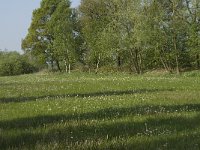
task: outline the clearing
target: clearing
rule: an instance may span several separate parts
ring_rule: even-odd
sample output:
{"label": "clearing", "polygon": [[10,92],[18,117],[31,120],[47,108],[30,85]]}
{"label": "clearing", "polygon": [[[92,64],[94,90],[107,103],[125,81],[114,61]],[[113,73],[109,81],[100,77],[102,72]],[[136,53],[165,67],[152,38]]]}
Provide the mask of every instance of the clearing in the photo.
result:
{"label": "clearing", "polygon": [[142,149],[163,149],[181,149],[200,149],[200,77],[177,76],[173,75],[165,76],[166,75],[157,76],[147,75],[139,76],[124,74],[101,74],[97,75],[82,73],[74,73],[70,74],[38,74],[7,77],[0,77],[0,149],[37,149],[60,149],[103,149],[135,149],[133,150]]}

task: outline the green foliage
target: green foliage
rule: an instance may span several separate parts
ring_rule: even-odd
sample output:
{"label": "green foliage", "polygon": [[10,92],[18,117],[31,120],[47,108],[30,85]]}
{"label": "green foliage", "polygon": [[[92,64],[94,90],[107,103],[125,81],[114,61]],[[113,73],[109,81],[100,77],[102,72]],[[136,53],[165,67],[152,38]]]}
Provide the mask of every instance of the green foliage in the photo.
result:
{"label": "green foliage", "polygon": [[18,54],[20,53],[14,52],[0,52],[0,76],[7,76],[16,75],[32,73],[38,70],[33,66],[25,56]]}
{"label": "green foliage", "polygon": [[67,0],[43,0],[41,3],[41,7],[33,12],[33,17],[31,25],[29,29],[28,35],[26,37],[22,42],[22,48],[24,49],[25,53],[29,52],[36,57],[42,61],[40,62],[51,64],[53,70],[55,63],[57,69],[61,71],[60,65],[65,61],[67,65],[75,61],[75,57],[74,50],[75,52],[74,43],[73,23],[72,16],[72,11],[70,7],[70,2]]}
{"label": "green foliage", "polygon": [[78,63],[82,63],[84,67],[98,71],[99,67],[113,66],[114,69],[117,66],[119,70],[128,66],[130,71],[140,74],[148,70],[157,69],[164,69],[169,72],[177,72],[177,74],[186,69],[200,69],[200,55],[199,50],[200,44],[200,30],[199,26],[200,10],[200,0],[170,0],[172,1],[151,0],[82,0],[79,9],[71,9],[69,0],[42,0],[41,7],[33,12],[33,19],[28,34],[22,43],[22,47],[26,53],[33,55],[37,60],[44,64],[46,63],[50,64],[52,69],[65,70],[70,72],[71,65],[74,66]]}
{"label": "green foliage", "polygon": [[[199,35],[198,27],[199,9],[199,1],[189,1],[185,0],[181,1],[177,0],[167,1],[157,1],[125,0],[127,1],[114,0],[108,1],[83,0],[80,7],[81,17],[85,39],[87,43],[90,54],[96,54],[96,59],[101,53],[102,62],[105,57],[118,57],[122,59],[124,63],[129,63],[131,68],[134,72],[140,73],[145,70],[157,68],[163,68],[168,71],[171,72],[175,70],[179,73],[180,69],[190,67],[193,65],[192,59],[200,67],[199,55],[198,51],[199,47],[198,41]],[[99,9],[95,9],[97,4]]]}

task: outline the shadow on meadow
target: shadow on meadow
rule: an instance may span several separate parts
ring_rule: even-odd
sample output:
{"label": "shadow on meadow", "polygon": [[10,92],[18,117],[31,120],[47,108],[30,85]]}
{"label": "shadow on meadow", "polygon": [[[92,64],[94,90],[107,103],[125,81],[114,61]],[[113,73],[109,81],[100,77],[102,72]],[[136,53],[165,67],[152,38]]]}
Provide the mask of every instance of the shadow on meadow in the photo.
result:
{"label": "shadow on meadow", "polygon": [[[167,117],[167,113],[182,112],[188,111],[189,112],[196,112],[200,111],[200,104],[184,104],[186,105],[158,106],[138,106],[127,108],[112,108],[104,109],[94,112],[90,112],[82,114],[66,115],[44,116],[40,116],[29,118],[25,118],[8,121],[0,121],[0,128],[3,130],[19,130],[24,132],[19,133],[14,136],[9,135],[0,137],[0,144],[3,149],[6,149],[10,147],[17,147],[24,146],[29,148],[34,147],[36,143],[48,144],[54,142],[71,144],[75,146],[75,143],[79,142],[80,143],[89,140],[97,141],[101,139],[108,142],[109,141],[120,137],[122,138],[143,136],[148,137],[155,136],[160,137],[166,136],[166,138],[162,138],[152,139],[148,141],[132,141],[131,143],[127,143],[111,145],[105,149],[121,149],[141,146],[141,149],[150,148],[154,149],[163,145],[167,142],[169,147],[171,145],[177,146],[182,140],[182,145],[187,147],[192,146],[190,143],[199,141],[198,144],[200,144],[200,138],[198,134],[188,134],[188,136],[182,136],[174,138],[171,135],[178,133],[194,131],[195,128],[200,127],[200,117],[199,115],[189,118],[182,116],[172,116],[164,118],[158,117],[150,118],[152,117],[147,117],[147,120],[143,121],[123,120],[117,120],[124,116],[149,115],[149,114],[153,115],[159,113],[164,113]],[[55,125],[54,128],[48,129],[44,128],[44,124],[48,126],[48,124],[57,124],[55,123],[61,124],[57,126]],[[36,128],[41,128],[39,132],[33,132]],[[108,118],[108,122],[104,121]],[[94,149],[98,149],[98,147],[94,147]]]}
{"label": "shadow on meadow", "polygon": [[134,90],[116,91],[105,91],[101,92],[85,93],[77,93],[71,94],[53,95],[44,95],[40,96],[24,97],[6,97],[0,98],[0,103],[4,103],[19,102],[24,102],[40,100],[45,99],[50,99],[67,98],[79,97],[82,98],[89,97],[106,96],[121,95],[136,94],[149,93],[156,92],[169,91],[173,91],[173,89],[137,89],[139,90]]}

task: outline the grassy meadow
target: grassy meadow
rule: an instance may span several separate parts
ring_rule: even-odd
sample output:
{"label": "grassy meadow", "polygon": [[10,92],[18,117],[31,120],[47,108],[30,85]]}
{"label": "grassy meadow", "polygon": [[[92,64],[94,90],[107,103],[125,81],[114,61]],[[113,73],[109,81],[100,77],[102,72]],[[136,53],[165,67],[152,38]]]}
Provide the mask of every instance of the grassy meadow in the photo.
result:
{"label": "grassy meadow", "polygon": [[7,77],[0,77],[0,149],[16,149],[23,150],[30,149],[40,150],[67,149],[71,150],[84,149],[98,149],[107,150],[116,149],[121,150],[125,149],[144,150],[172,150],[176,149],[185,150],[200,150],[200,75],[193,73],[186,73],[180,76],[160,74],[146,74],[141,76],[119,73],[121,74],[88,74],[84,73],[60,74],[56,73],[52,74],[41,73],[39,74],[26,75]]}

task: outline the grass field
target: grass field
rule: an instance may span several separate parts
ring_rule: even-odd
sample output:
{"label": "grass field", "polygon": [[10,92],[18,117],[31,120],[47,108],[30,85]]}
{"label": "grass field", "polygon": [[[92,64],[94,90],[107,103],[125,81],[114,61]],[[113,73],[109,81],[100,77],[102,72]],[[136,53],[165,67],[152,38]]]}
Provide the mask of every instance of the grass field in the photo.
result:
{"label": "grass field", "polygon": [[73,150],[80,149],[117,149],[121,150],[125,149],[158,150],[172,149],[189,150],[200,150],[200,76],[183,76],[178,77],[174,75],[148,75],[138,76],[126,74],[98,74],[100,75],[72,73],[73,74],[42,74],[26,75],[10,77],[0,77],[0,149],[18,149],[22,150],[29,149],[33,149],[40,150],[45,149],[49,150],[58,149],[58,150],[65,149]]}

